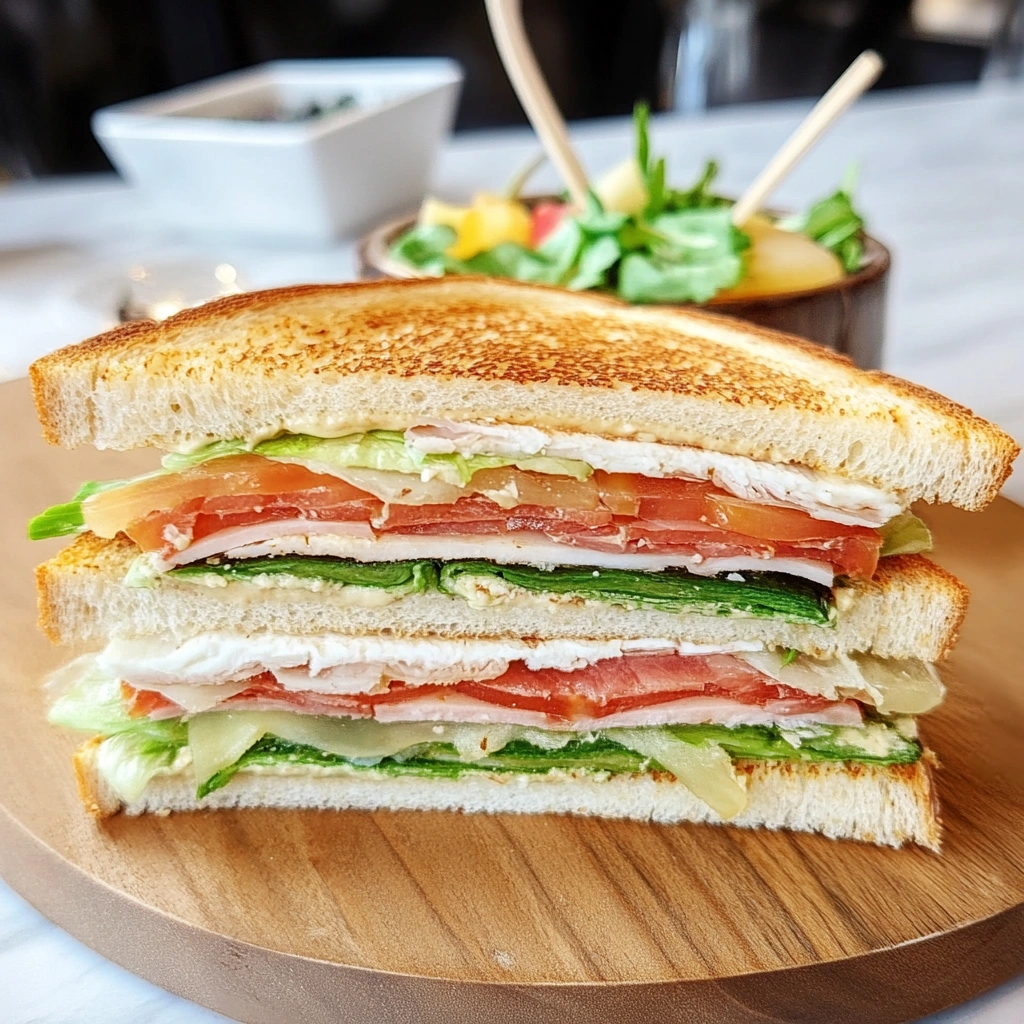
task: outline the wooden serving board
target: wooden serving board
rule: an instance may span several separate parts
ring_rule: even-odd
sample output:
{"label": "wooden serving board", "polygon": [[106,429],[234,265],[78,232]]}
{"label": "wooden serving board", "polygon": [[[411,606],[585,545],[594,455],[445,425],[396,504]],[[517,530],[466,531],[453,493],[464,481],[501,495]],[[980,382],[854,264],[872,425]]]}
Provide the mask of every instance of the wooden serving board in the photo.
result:
{"label": "wooden serving board", "polygon": [[78,803],[69,758],[75,739],[45,725],[39,680],[68,653],[54,649],[36,632],[32,567],[59,545],[26,543],[23,526],[32,513],[71,494],[81,480],[128,475],[154,465],[154,455],[49,450],[39,437],[24,381],[0,386],[3,584],[0,647],[5,676],[0,692],[0,873],[48,917],[114,961],[175,992],[245,1021],[605,1024],[609,1022],[821,1022],[860,1024],[905,1021],[970,998],[1024,969],[1024,627],[1020,615],[1024,559],[1024,510],[1001,499],[986,513],[933,512],[940,560],[964,578],[974,590],[973,608],[948,673],[950,699],[927,720],[926,735],[944,762],[939,782],[947,834],[941,857],[916,848],[895,851],[812,836],[548,817],[467,816],[451,813],[217,812],[92,822]]}

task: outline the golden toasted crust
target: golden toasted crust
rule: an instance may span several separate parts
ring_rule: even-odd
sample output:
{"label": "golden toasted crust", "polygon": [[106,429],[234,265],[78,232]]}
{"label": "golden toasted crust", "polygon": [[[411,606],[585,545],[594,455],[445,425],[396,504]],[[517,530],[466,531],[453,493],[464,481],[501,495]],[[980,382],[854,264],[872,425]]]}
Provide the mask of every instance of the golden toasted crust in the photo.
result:
{"label": "golden toasted crust", "polygon": [[[710,313],[625,305],[612,298],[518,283],[466,277],[337,285],[309,285],[229,296],[162,321],[133,323],[46,356],[30,367],[36,402],[47,440],[71,447],[89,440],[103,447],[185,446],[218,437],[265,435],[328,418],[340,425],[406,426],[424,416],[477,418],[705,446],[883,482],[911,496],[981,507],[997,493],[1019,449],[1012,439],[965,408],[924,389],[884,374],[857,370],[846,358],[799,339]],[[946,465],[932,453],[914,456],[919,445],[949,452]]]}
{"label": "golden toasted crust", "polygon": [[[122,810],[131,815],[212,808],[271,807],[275,808],[463,810],[469,812],[565,813],[672,823],[692,821],[722,823],[718,816],[667,773],[596,778],[585,772],[551,775],[484,775],[472,773],[453,780],[293,773],[286,775],[254,775],[242,770],[225,786],[197,802],[194,777],[188,769],[154,778],[137,800],[126,806],[97,772],[95,744],[86,744],[76,758],[76,772],[85,777],[82,793],[90,813],[102,818]],[[848,763],[737,761],[736,771],[747,778],[748,807],[728,823],[738,826],[820,832],[824,835],[898,847],[910,841],[939,852],[941,839],[930,754],[927,750],[916,764],[887,766]]]}
{"label": "golden toasted crust", "polygon": [[97,736],[87,741],[75,751],[72,761],[75,774],[78,793],[83,804],[90,815],[99,820],[109,817],[120,810],[120,804],[114,804],[104,799],[100,791],[99,778],[96,771],[95,760],[97,749],[103,741],[103,736]]}
{"label": "golden toasted crust", "polygon": [[871,582],[872,586],[891,593],[897,590],[907,595],[923,591],[942,594],[948,608],[941,644],[941,657],[945,657],[956,643],[969,606],[970,590],[961,580],[931,560],[921,555],[897,555],[880,559],[876,572]]}

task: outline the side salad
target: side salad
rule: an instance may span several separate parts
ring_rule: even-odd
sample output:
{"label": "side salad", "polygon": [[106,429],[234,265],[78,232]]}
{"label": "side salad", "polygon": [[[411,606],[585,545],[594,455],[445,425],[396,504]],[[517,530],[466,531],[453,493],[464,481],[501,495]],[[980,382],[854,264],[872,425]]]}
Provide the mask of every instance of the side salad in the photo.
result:
{"label": "side salad", "polygon": [[740,231],[729,220],[733,201],[713,191],[719,165],[710,159],[695,184],[684,190],[668,185],[666,159],[650,155],[648,106],[639,103],[634,110],[635,154],[603,176],[589,189],[585,207],[579,211],[566,201],[540,201],[529,207],[518,198],[521,176],[505,198],[480,193],[469,207],[450,206],[434,199],[425,200],[417,223],[391,245],[390,257],[426,276],[460,273],[484,274],[581,290],[606,290],[632,303],[699,302],[787,293],[832,284],[862,267],[864,221],[852,205],[853,175],[849,175],[839,189],[798,216],[781,220],[763,212],[753,216]]}

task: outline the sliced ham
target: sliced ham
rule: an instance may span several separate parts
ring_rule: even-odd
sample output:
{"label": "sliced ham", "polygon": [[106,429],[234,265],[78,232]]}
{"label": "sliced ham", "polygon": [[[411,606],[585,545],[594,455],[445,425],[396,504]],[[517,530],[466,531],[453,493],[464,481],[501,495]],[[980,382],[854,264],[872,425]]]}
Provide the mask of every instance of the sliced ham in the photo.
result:
{"label": "sliced ham", "polygon": [[383,534],[377,537],[331,530],[329,524],[311,524],[303,519],[265,525],[270,529],[257,526],[233,533],[220,542],[220,534],[209,538],[203,555],[195,555],[195,547],[172,552],[166,557],[153,556],[155,568],[161,571],[217,554],[236,559],[285,555],[320,556],[348,558],[366,562],[417,559],[439,560],[486,559],[498,562],[539,566],[587,566],[652,571],[675,567],[703,576],[743,571],[776,571],[831,586],[835,575],[831,563],[810,557],[766,557],[744,554],[706,558],[702,554],[644,550],[623,553],[559,543],[542,534],[526,533],[485,536]]}
{"label": "sliced ham", "polygon": [[[289,710],[310,714],[376,718],[382,721],[455,721],[503,723],[578,730],[633,725],[716,723],[720,725],[816,722],[839,725],[860,725],[860,710],[855,701],[834,701],[797,691],[764,675],[747,663],[730,655],[681,656],[674,653],[628,654],[567,672],[554,669],[530,670],[521,662],[514,662],[504,674],[494,679],[412,685],[395,680],[381,693],[331,693],[287,690],[269,671],[252,678],[243,690],[233,682],[216,708],[227,710]],[[124,689],[132,714],[166,718],[184,712],[185,706],[174,702],[178,692],[136,689],[125,683]]]}
{"label": "sliced ham", "polygon": [[598,717],[581,716],[569,722],[551,719],[542,712],[494,705],[462,694],[428,695],[416,700],[375,708],[374,717],[384,722],[435,721],[518,725],[583,732],[626,727],[694,724],[743,725],[782,725],[793,728],[801,725],[822,724],[859,727],[863,721],[858,705],[851,700],[825,708],[800,711],[787,701],[770,702],[764,706],[752,705],[726,697],[688,697],[645,707],[633,708]]}

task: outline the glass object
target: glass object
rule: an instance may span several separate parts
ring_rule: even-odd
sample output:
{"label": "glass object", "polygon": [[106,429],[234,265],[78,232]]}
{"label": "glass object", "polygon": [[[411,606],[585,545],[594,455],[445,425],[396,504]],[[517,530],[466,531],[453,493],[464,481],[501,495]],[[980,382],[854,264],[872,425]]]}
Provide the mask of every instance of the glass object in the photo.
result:
{"label": "glass object", "polygon": [[235,266],[229,263],[163,262],[131,265],[125,273],[112,274],[90,282],[77,291],[76,298],[85,305],[100,312],[111,322],[125,322],[144,319],[163,320],[183,309],[199,305],[212,299],[246,290]]}
{"label": "glass object", "polygon": [[667,5],[669,25],[662,57],[660,99],[662,108],[689,114],[701,112],[711,106],[740,101],[746,98],[753,74],[754,55],[753,32],[757,6],[756,0],[678,0]]}

